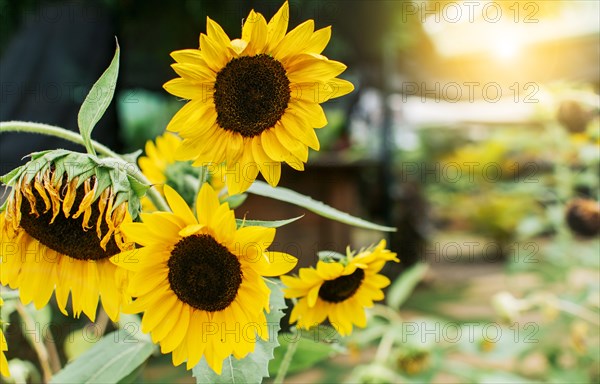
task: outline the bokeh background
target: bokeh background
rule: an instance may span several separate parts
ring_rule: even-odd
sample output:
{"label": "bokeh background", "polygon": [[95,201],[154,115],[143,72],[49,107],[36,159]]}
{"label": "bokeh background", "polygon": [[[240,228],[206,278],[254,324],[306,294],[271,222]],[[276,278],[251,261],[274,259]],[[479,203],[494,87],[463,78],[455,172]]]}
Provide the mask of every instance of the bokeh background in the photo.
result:
{"label": "bokeh background", "polygon": [[[285,169],[280,184],[366,219],[398,228],[392,235],[352,228],[306,213],[304,218],[278,231],[275,247],[300,257],[300,266],[313,265],[320,250],[344,251],[347,245],[360,249],[384,236],[403,262],[385,271],[391,278],[411,277],[401,309],[403,324],[417,325],[413,335],[393,346],[394,363],[373,364],[378,339],[358,336],[337,349],[317,343],[308,344],[289,382],[596,382],[600,377],[598,331],[600,324],[599,173],[600,3],[596,1],[512,1],[290,0],[290,27],[314,18],[317,28],[332,25],[334,34],[324,54],[349,66],[343,76],[357,86],[351,95],[324,104],[330,125],[318,132],[323,149],[311,153],[305,173]],[[120,75],[115,100],[94,132],[94,138],[120,152],[133,152],[164,131],[166,124],[184,102],[164,92],[162,84],[175,76],[169,52],[198,46],[198,35],[205,30],[207,15],[221,24],[230,37],[239,37],[243,19],[252,8],[269,18],[281,5],[281,1],[135,0],[64,1],[0,0],[0,120],[38,121],[76,130],[77,111],[91,85],[109,63],[117,36],[122,49]],[[70,147],[67,143],[40,137],[4,134],[0,138],[1,172],[14,168],[28,152],[54,147]],[[90,337],[81,337],[86,322],[64,319],[56,312],[39,315],[54,317],[56,348],[64,364],[90,346]],[[302,209],[251,195],[237,214],[264,220],[289,218],[305,213]],[[170,367],[169,356],[153,358],[138,379],[142,382],[190,382],[185,369]],[[9,358],[38,363],[26,340],[26,331],[8,328]],[[496,324],[504,335],[496,340],[475,328],[474,339],[444,335],[447,323],[462,329],[470,324]],[[585,208],[572,208],[585,199]]]}

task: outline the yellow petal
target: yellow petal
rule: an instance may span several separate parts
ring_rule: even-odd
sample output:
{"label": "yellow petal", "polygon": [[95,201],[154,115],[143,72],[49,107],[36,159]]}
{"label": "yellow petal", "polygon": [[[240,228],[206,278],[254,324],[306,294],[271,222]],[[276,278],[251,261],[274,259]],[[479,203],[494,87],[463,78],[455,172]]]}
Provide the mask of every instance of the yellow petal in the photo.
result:
{"label": "yellow petal", "polygon": [[279,276],[289,272],[295,267],[298,261],[296,258],[286,253],[271,251],[264,253],[249,263],[250,266],[260,275],[269,277],[272,276]]}
{"label": "yellow petal", "polygon": [[215,214],[220,205],[218,195],[209,183],[204,183],[201,188],[198,194],[196,202],[196,206],[198,221],[200,224],[207,225],[211,222],[212,218]]}
{"label": "yellow petal", "polygon": [[221,48],[214,42],[205,35],[201,33],[200,38],[200,43],[202,56],[205,61],[210,68],[214,71],[218,73],[226,64],[230,59],[225,53],[226,51]]}
{"label": "yellow petal", "polygon": [[326,27],[315,31],[311,36],[307,46],[303,49],[308,52],[319,54],[324,50],[328,43],[331,37],[331,26]]}
{"label": "yellow petal", "polygon": [[338,277],[340,277],[345,267],[341,264],[336,262],[328,262],[318,261],[316,271],[320,277],[326,280],[332,280]]}
{"label": "yellow petal", "polygon": [[171,57],[178,62],[183,63],[189,63],[199,65],[206,65],[202,57],[200,50],[196,49],[185,49],[171,52]]}
{"label": "yellow petal", "polygon": [[295,28],[286,35],[281,40],[273,50],[272,54],[277,60],[281,61],[303,49],[307,44],[314,31],[314,20],[307,20]]}
{"label": "yellow petal", "polygon": [[320,82],[327,82],[341,73],[348,67],[342,63],[337,61],[317,58],[306,55],[306,59],[298,63],[294,68],[294,70],[290,70],[287,75],[290,82],[295,83],[299,83],[313,81]]}
{"label": "yellow petal", "polygon": [[265,44],[267,40],[267,24],[265,18],[259,13],[257,13],[252,10],[245,21],[243,26],[242,35],[242,39],[248,42],[243,54],[246,55],[252,56],[263,52],[265,48]]}
{"label": "yellow petal", "polygon": [[252,140],[252,149],[254,158],[258,166],[260,171],[266,180],[271,186],[275,186],[278,184],[281,174],[281,166],[280,162],[274,161],[267,155],[263,147],[261,141],[259,137]]}
{"label": "yellow petal", "polygon": [[285,35],[288,27],[289,15],[289,5],[287,0],[281,7],[278,11],[270,20],[267,26],[267,42],[266,51],[273,50],[277,45]]}
{"label": "yellow petal", "polygon": [[315,132],[313,128],[309,126],[303,121],[299,120],[297,116],[287,113],[282,116],[281,121],[282,125],[288,134],[292,137],[296,138],[309,147],[316,150],[320,150],[320,144]]}
{"label": "yellow petal", "polygon": [[318,103],[307,102],[303,100],[294,100],[289,104],[292,106],[291,113],[297,113],[302,120],[306,120],[311,127],[317,128],[321,128],[327,125],[327,119],[324,112],[322,107]]}
{"label": "yellow petal", "polygon": [[219,24],[215,22],[208,17],[207,18],[207,36],[221,46],[227,47],[230,46],[230,40],[228,36]]}
{"label": "yellow petal", "polygon": [[175,214],[184,220],[186,224],[197,224],[197,221],[189,207],[185,201],[174,189],[165,184],[164,189],[165,196],[170,207]]}

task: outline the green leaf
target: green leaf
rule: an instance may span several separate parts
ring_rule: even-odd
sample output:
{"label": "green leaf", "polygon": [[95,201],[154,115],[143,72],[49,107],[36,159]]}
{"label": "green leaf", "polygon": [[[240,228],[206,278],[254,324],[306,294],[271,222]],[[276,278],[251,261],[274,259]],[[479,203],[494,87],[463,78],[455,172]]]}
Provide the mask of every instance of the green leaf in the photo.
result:
{"label": "green leaf", "polygon": [[427,264],[419,263],[410,268],[394,281],[389,290],[387,296],[387,301],[390,307],[395,308],[399,308],[409,296],[416,286],[422,279],[425,275],[429,267]]}
{"label": "green leaf", "polygon": [[221,200],[221,203],[227,202],[229,205],[231,209],[235,209],[241,205],[246,200],[247,196],[247,194],[243,193],[245,194],[239,194],[228,196],[225,198]]}
{"label": "green leaf", "polygon": [[304,371],[311,368],[316,364],[327,359],[331,356],[336,353],[333,344],[328,344],[306,337],[299,337],[299,334],[284,333],[279,336],[279,340],[281,347],[275,350],[275,357],[272,363],[269,367],[269,371],[271,375],[276,375],[289,344],[294,343],[299,343],[295,354],[287,371],[288,374]]}
{"label": "green leaf", "polygon": [[92,145],[91,134],[93,129],[105,112],[113,98],[119,70],[119,65],[120,49],[117,41],[115,54],[109,66],[92,87],[81,106],[78,116],[78,126],[85,146],[89,154],[95,155],[95,151]]}
{"label": "green leaf", "polygon": [[216,384],[235,383],[239,384],[246,383],[260,383],[264,377],[269,377],[268,365],[270,360],[274,359],[274,349],[279,346],[279,342],[276,336],[280,329],[280,320],[284,315],[283,311],[286,307],[281,285],[270,280],[266,280],[271,290],[270,303],[270,313],[266,314],[270,339],[267,342],[259,338],[256,343],[254,352],[239,360],[232,356],[224,360],[223,365],[222,374],[218,375],[209,367],[204,357],[193,369],[193,375],[196,379],[196,383],[212,383]]}
{"label": "green leaf", "polygon": [[277,228],[289,224],[302,218],[305,215],[302,215],[297,217],[285,220],[266,221],[258,220],[254,220],[236,219],[237,225],[238,228],[245,227],[253,226],[257,226],[271,228]]}
{"label": "green leaf", "polygon": [[250,187],[247,192],[285,202],[293,204],[304,208],[321,216],[350,225],[363,228],[391,232],[395,232],[396,228],[379,225],[353,216],[347,213],[340,211],[321,202],[315,200],[309,197],[288,189],[280,187],[270,187],[267,183],[259,181],[255,181]]}
{"label": "green leaf", "polygon": [[[93,346],[64,368],[52,378],[51,383],[116,383],[127,377],[150,357],[154,349],[154,345],[150,342],[137,337],[124,329],[120,329],[105,336]],[[138,328],[136,333],[141,331]]]}

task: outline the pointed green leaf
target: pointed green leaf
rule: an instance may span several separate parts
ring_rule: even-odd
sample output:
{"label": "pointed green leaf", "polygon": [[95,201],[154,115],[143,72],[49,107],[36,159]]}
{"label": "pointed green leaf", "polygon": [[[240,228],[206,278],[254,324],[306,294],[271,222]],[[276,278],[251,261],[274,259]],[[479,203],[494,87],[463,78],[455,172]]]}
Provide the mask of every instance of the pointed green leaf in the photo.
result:
{"label": "pointed green leaf", "polygon": [[315,200],[309,197],[288,189],[280,187],[270,187],[267,183],[259,181],[255,181],[250,187],[247,192],[285,202],[293,204],[304,208],[321,216],[350,225],[363,228],[391,232],[395,232],[396,228],[379,225],[353,216],[347,213],[340,211],[321,202]]}
{"label": "pointed green leaf", "polygon": [[428,270],[428,265],[426,264],[420,263],[413,266],[407,270],[394,281],[390,287],[387,296],[387,301],[391,308],[398,308],[402,305],[412,292],[416,286],[423,278]]}
{"label": "pointed green leaf", "polygon": [[95,150],[93,149],[91,137],[92,130],[101,118],[108,107],[113,97],[118,76],[120,49],[117,41],[115,54],[109,66],[106,70],[92,87],[81,107],[78,116],[78,123],[81,136],[88,153],[95,155]]}
{"label": "pointed green leaf", "polygon": [[231,209],[235,209],[241,205],[247,198],[247,194],[243,193],[245,194],[239,194],[228,196],[224,199],[221,200],[221,203],[227,202],[229,205]]}
{"label": "pointed green leaf", "polygon": [[[51,379],[50,383],[116,383],[127,377],[150,357],[154,350],[153,343],[122,329],[105,336],[93,346],[72,362],[68,364]],[[137,333],[141,332],[138,327]]]}
{"label": "pointed green leaf", "polygon": [[126,162],[136,164],[139,157],[143,152],[141,149],[139,149],[134,152],[126,154],[121,155],[121,156]]}
{"label": "pointed green leaf", "polygon": [[297,217],[289,219],[284,220],[266,221],[258,220],[254,220],[236,219],[237,224],[238,228],[245,227],[253,226],[257,226],[271,228],[277,228],[289,224],[302,218],[305,215],[302,215]]}
{"label": "pointed green leaf", "polygon": [[235,383],[258,383],[262,382],[263,378],[269,376],[268,364],[274,357],[274,350],[279,344],[277,337],[280,327],[280,321],[284,314],[283,311],[286,307],[281,285],[270,280],[267,280],[271,292],[270,301],[270,313],[266,314],[269,332],[270,341],[265,341],[259,338],[256,343],[254,352],[239,360],[232,356],[225,359],[223,363],[222,374],[218,376],[208,365],[204,357],[193,369],[193,375],[196,379],[196,383],[212,383],[216,384]]}

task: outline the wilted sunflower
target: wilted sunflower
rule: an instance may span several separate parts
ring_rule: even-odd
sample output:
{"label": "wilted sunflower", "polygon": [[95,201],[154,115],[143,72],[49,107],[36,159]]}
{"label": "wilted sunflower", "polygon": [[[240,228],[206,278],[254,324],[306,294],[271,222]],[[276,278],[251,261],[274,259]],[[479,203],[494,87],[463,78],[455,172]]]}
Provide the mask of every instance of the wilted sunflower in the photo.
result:
{"label": "wilted sunflower", "polygon": [[[157,137],[154,142],[151,140],[147,141],[145,147],[145,156],[141,156],[138,161],[141,171],[147,178],[157,189],[163,195],[163,185],[167,184],[176,189],[182,195],[189,205],[192,205],[195,194],[193,187],[193,183],[188,183],[186,178],[190,178],[196,183],[199,176],[199,170],[191,166],[189,161],[185,162],[179,162],[175,159],[175,155],[182,141],[177,135],[166,131],[163,135]],[[211,164],[205,168],[207,175],[208,182],[218,191],[222,190],[224,186],[224,164]],[[143,209],[145,212],[154,211],[156,208],[149,198],[146,197],[142,199]]]}
{"label": "wilted sunflower", "polygon": [[289,7],[287,1],[268,23],[261,14],[251,11],[243,26],[241,39],[231,40],[217,23],[207,17],[207,34],[200,34],[200,48],[175,51],[170,55],[178,62],[171,66],[180,77],[167,82],[163,87],[172,94],[190,100],[172,119],[166,129],[179,133],[184,140],[176,156],[179,160],[194,160],[194,166],[226,162],[228,168],[226,182],[230,194],[242,193],[251,185],[260,171],[269,184],[277,186],[281,172],[281,162],[285,162],[295,169],[303,170],[308,157],[308,147],[318,150],[320,146],[314,128],[322,128],[328,123],[320,104],[332,98],[343,96],[353,90],[352,83],[335,77],[346,69],[345,65],[321,55],[331,36],[330,27],[314,31],[314,20],[307,20],[288,33]]}
{"label": "wilted sunflower", "polygon": [[167,185],[163,189],[172,212],[157,212],[141,215],[143,223],[130,223],[122,225],[125,235],[143,247],[135,250],[124,252],[111,258],[114,263],[132,272],[127,292],[138,299],[124,310],[135,313],[144,312],[141,325],[143,332],[150,332],[153,341],[160,344],[162,353],[172,352],[173,364],[178,365],[187,360],[187,368],[192,369],[204,355],[211,369],[220,374],[223,360],[232,354],[237,358],[242,358],[254,350],[257,335],[263,339],[269,338],[264,310],[269,311],[269,289],[262,277],[279,275],[290,271],[296,264],[296,258],[283,253],[265,251],[275,237],[275,229],[249,226],[237,229],[234,214],[227,203],[220,204],[217,194],[210,185],[205,183],[200,190],[197,199],[197,218],[192,212],[181,196]]}
{"label": "wilted sunflower", "polygon": [[[7,377],[11,375],[8,368],[8,363],[4,352],[8,350],[8,346],[1,325],[2,325],[0,320],[0,375]],[[0,298],[0,309],[2,308],[3,302],[2,298]]]}
{"label": "wilted sunflower", "polygon": [[384,295],[381,289],[389,285],[391,281],[386,277],[378,273],[388,260],[399,262],[395,254],[386,249],[386,242],[382,239],[376,247],[362,250],[356,255],[348,250],[346,257],[340,260],[319,261],[316,268],[300,268],[299,277],[282,276],[281,280],[286,287],[284,294],[286,298],[300,298],[291,313],[290,323],[298,322],[298,327],[308,329],[321,323],[328,317],[330,322],[342,336],[350,334],[354,323],[357,327],[365,327],[366,323],[365,307],[371,307],[375,301],[384,299]]}
{"label": "wilted sunflower", "polygon": [[135,216],[139,207],[139,198],[128,186],[128,178],[116,169],[92,159],[87,155],[58,150],[34,154],[31,161],[2,178],[12,189],[0,218],[2,245],[0,263],[0,283],[19,290],[21,301],[26,304],[32,301],[38,309],[47,304],[54,290],[59,309],[67,315],[67,302],[70,292],[73,314],[77,318],[83,311],[93,322],[95,318],[99,297],[107,314],[114,320],[118,319],[121,304],[124,298],[121,287],[126,277],[126,271],[117,269],[107,258],[134,246],[126,241],[121,234],[120,225]]}

